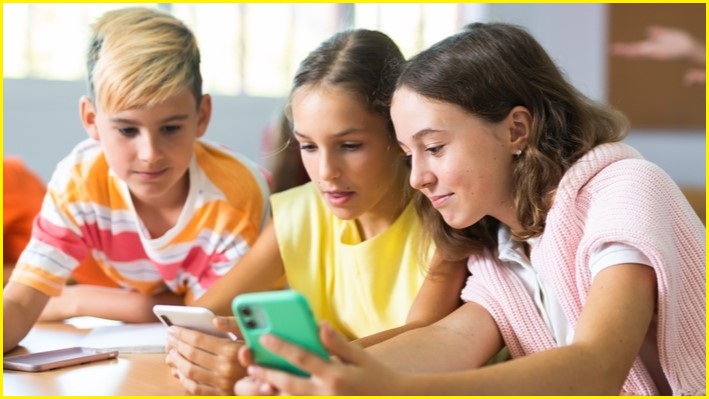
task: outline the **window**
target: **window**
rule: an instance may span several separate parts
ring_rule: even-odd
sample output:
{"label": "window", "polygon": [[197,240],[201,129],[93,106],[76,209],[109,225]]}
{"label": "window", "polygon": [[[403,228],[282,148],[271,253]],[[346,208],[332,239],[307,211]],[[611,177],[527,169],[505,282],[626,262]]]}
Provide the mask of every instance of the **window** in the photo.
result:
{"label": "window", "polygon": [[[3,72],[5,78],[34,78],[58,80],[77,80],[83,78],[85,65],[85,49],[88,43],[90,23],[100,15],[111,9],[136,5],[128,3],[114,4],[107,3],[101,4],[40,4],[4,3],[3,8]],[[149,4],[139,4],[143,6],[152,6]]]}
{"label": "window", "polygon": [[78,3],[50,4],[4,3],[3,8],[3,69],[5,78],[27,78],[61,80],[79,80],[85,77],[85,51],[92,21],[108,10],[131,6],[155,7],[171,13],[185,22],[195,32],[202,54],[202,71],[206,91],[215,94],[277,97],[286,95],[299,61],[334,32],[352,27],[382,30],[394,39],[408,57],[459,29],[460,4],[435,3],[431,4],[321,3],[213,3],[209,4],[175,3],[110,3],[92,4]]}

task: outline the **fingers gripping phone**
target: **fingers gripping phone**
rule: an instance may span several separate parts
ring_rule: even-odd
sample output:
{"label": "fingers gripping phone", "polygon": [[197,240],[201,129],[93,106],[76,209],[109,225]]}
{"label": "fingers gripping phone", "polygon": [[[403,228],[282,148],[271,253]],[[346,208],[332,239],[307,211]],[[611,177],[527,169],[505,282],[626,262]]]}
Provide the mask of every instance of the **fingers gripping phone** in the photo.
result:
{"label": "fingers gripping phone", "polygon": [[3,358],[3,368],[13,370],[35,372],[48,370],[108,359],[112,359],[118,357],[118,351],[102,351],[97,349],[81,347],[73,347],[68,348],[7,357]]}
{"label": "fingers gripping phone", "polygon": [[172,305],[154,305],[153,311],[163,324],[168,327],[172,325],[193,329],[212,335],[226,338],[231,336],[229,334],[216,328],[213,323],[215,315],[208,309],[203,307]]}
{"label": "fingers gripping phone", "polygon": [[280,338],[300,346],[326,360],[330,359],[329,355],[320,341],[316,322],[306,299],[298,292],[291,290],[281,290],[243,294],[235,297],[232,303],[232,309],[248,347],[252,350],[255,363],[268,367],[275,368],[302,376],[310,375],[286,360],[265,348],[260,344],[259,339],[263,334],[272,334]]}

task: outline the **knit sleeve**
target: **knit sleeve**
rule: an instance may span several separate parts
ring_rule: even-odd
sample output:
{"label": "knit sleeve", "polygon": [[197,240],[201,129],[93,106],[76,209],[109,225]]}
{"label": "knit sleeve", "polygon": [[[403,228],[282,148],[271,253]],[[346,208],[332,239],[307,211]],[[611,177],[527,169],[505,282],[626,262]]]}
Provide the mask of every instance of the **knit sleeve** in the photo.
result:
{"label": "knit sleeve", "polygon": [[472,255],[467,262],[470,275],[461,293],[461,299],[465,302],[475,302],[487,310],[495,321],[512,358],[519,357],[555,347],[554,339],[537,309],[532,299],[527,293],[524,287],[512,270],[502,265],[490,252],[478,255]]}
{"label": "knit sleeve", "polygon": [[650,260],[657,276],[658,347],[661,365],[675,394],[694,395],[705,392],[705,363],[706,359],[705,336],[706,295],[705,280],[706,231],[677,186],[664,171],[650,162],[639,159],[627,159],[612,164],[602,170],[590,180],[577,200],[588,203],[588,211],[584,235],[579,247],[578,259],[581,264],[586,264],[592,252],[608,242],[620,242],[635,247]]}

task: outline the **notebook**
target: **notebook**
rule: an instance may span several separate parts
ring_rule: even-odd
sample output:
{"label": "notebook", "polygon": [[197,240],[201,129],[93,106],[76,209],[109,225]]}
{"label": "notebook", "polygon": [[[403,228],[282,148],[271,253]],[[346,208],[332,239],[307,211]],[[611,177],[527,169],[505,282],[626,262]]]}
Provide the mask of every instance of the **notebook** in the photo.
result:
{"label": "notebook", "polygon": [[116,350],[120,353],[164,353],[167,340],[167,328],[161,323],[157,322],[155,323],[127,324],[98,326],[92,329],[81,341],[81,346],[105,350]]}

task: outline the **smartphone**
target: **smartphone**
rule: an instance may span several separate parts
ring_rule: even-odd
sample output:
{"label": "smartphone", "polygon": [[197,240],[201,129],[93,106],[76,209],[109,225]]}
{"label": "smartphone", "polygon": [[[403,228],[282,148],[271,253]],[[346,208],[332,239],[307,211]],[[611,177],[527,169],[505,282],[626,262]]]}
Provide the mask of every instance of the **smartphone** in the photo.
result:
{"label": "smartphone", "polygon": [[3,360],[4,369],[35,372],[65,367],[103,360],[116,358],[118,355],[118,351],[102,351],[98,349],[82,347],[72,347],[63,349],[39,352],[29,354],[6,357]]}
{"label": "smartphone", "polygon": [[307,301],[301,294],[293,290],[278,290],[237,295],[232,302],[232,309],[247,345],[251,349],[255,363],[268,367],[275,368],[302,376],[310,375],[281,357],[263,347],[258,340],[264,334],[269,333],[302,347],[328,360],[330,356],[322,345],[319,338],[317,324]]}
{"label": "smartphone", "polygon": [[208,309],[203,307],[172,305],[154,305],[153,311],[163,324],[168,327],[172,325],[194,329],[215,336],[227,338],[232,338],[229,334],[216,328],[213,324],[214,313]]}

